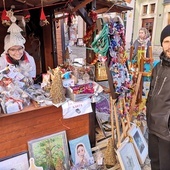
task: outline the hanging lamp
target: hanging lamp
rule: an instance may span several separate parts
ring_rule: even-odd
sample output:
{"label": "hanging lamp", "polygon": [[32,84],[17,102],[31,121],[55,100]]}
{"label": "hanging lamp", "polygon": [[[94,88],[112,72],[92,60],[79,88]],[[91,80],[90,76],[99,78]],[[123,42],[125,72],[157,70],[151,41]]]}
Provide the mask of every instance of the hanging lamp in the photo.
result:
{"label": "hanging lamp", "polygon": [[7,26],[9,26],[11,23],[10,19],[7,14],[7,12],[5,6],[5,0],[3,0],[3,4],[4,10],[3,9],[1,17],[2,25]]}
{"label": "hanging lamp", "polygon": [[41,27],[46,25],[49,24],[48,20],[46,18],[43,7],[43,0],[41,0],[41,10],[40,21],[40,25]]}

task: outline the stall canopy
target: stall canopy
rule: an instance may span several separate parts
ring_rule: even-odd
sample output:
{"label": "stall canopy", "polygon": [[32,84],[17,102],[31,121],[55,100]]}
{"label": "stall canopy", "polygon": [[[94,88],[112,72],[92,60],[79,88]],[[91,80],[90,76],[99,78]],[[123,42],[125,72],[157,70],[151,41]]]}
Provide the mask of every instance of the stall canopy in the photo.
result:
{"label": "stall canopy", "polygon": [[[13,9],[15,13],[16,12],[22,12],[25,10],[29,10],[39,8],[43,5],[44,7],[48,7],[52,8],[57,9],[62,12],[66,10],[67,12],[68,7],[72,6],[74,7],[70,9],[74,11],[76,11],[75,12],[82,8],[86,8],[87,6],[87,4],[91,3],[95,4],[95,10],[97,10],[99,14],[100,13],[107,12],[109,9],[109,12],[120,12],[130,10],[133,8],[128,7],[125,2],[130,2],[130,0],[1,0],[0,3],[0,11],[1,13],[4,9],[5,8],[6,10]],[[75,8],[77,9],[72,9]],[[76,3],[76,7],[75,5]]]}

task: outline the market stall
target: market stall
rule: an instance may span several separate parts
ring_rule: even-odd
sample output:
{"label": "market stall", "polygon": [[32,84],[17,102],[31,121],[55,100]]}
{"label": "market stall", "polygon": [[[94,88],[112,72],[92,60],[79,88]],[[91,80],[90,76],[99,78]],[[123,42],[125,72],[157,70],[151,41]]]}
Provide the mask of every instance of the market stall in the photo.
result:
{"label": "market stall", "polygon": [[0,142],[2,147],[0,149],[0,157],[1,159],[6,157],[13,156],[18,153],[28,150],[27,142],[30,140],[45,136],[51,134],[65,130],[67,134],[68,140],[81,136],[85,134],[89,134],[91,141],[94,146],[95,142],[95,131],[93,127],[94,125],[94,113],[86,114],[81,116],[68,119],[63,119],[62,114],[62,108],[60,107],[58,108],[54,106],[38,107],[31,105],[21,111],[16,113],[10,114],[1,114],[0,117],[1,138]]}

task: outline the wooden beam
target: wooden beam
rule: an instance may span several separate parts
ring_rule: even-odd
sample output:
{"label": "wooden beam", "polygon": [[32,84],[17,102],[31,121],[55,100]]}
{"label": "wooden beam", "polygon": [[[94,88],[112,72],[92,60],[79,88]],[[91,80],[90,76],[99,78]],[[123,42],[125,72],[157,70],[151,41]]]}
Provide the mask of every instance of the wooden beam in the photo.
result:
{"label": "wooden beam", "polygon": [[80,4],[75,7],[72,11],[73,12],[75,12],[80,9],[85,7],[88,3],[92,2],[94,0],[86,0],[84,1]]}
{"label": "wooden beam", "polygon": [[87,12],[84,7],[85,5],[86,4],[92,1],[93,0],[87,0],[79,5],[79,1],[78,0],[74,0],[72,3],[73,6],[75,7],[72,12],[76,10],[78,10],[78,13],[83,19],[87,24],[87,25],[91,26],[93,23],[92,19],[89,17]]}
{"label": "wooden beam", "polygon": [[98,15],[99,14],[104,13],[110,8],[102,8],[95,11]]}

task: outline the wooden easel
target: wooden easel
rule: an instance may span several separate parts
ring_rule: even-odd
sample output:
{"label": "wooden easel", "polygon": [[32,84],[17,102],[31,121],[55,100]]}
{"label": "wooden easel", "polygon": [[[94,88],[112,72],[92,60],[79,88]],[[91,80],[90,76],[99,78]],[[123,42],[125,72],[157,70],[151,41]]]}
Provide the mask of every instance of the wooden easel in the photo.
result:
{"label": "wooden easel", "polygon": [[[111,124],[111,129],[112,133],[113,145],[118,148],[121,144],[122,140],[127,136],[127,132],[130,127],[130,118],[127,110],[125,104],[125,100],[124,98],[118,101],[118,94],[115,93],[115,88],[113,82],[112,76],[109,69],[109,61],[106,63],[105,63],[107,75],[108,75],[108,80],[110,91],[110,106],[111,114],[110,112]],[[119,118],[118,117],[116,105],[117,102],[120,102],[120,104],[125,111],[127,113],[125,119],[126,117],[126,122],[124,122],[121,118],[120,122],[121,120],[122,131],[120,128]]]}
{"label": "wooden easel", "polygon": [[[141,63],[139,71],[140,70],[141,70],[138,74],[136,84],[135,82],[134,92],[132,96],[132,100],[130,105],[129,114],[126,108],[126,103],[124,98],[119,101],[118,100],[118,94],[115,93],[115,88],[113,82],[112,76],[109,69],[109,61],[106,62],[108,63],[105,63],[107,75],[108,75],[108,79],[110,91],[110,100],[111,116],[110,114],[111,120],[111,125],[113,142],[114,146],[115,146],[119,147],[124,138],[127,137],[127,132],[129,129],[131,125],[130,124],[131,119],[132,121],[132,116],[133,110],[137,101],[139,93],[142,97],[142,93],[140,93],[140,92],[142,85],[142,76],[144,75],[144,71],[142,70],[144,61],[139,63]],[[119,124],[119,119],[117,113],[117,111],[116,102],[120,102],[122,109],[124,109],[126,113],[127,113],[125,118],[126,120],[126,122],[121,119]],[[120,128],[120,124],[122,128],[121,130]],[[143,57],[140,58],[143,59]],[[115,132],[116,130],[116,134]]]}
{"label": "wooden easel", "polygon": [[[139,92],[137,96],[137,103],[140,103],[142,100],[143,83],[143,77],[146,76],[151,76],[151,72],[145,72],[144,70],[144,66],[145,62],[149,61],[150,59],[150,65],[152,68],[152,63],[151,63],[153,60],[152,50],[152,46],[149,46],[149,54],[150,58],[146,58],[145,55],[145,47],[141,46],[143,47],[138,47],[138,51],[140,51],[140,53],[138,53],[137,60],[138,68],[138,72],[143,74],[142,75],[140,82],[139,90],[138,90]],[[131,63],[132,63],[132,59],[134,48],[132,45],[130,48],[130,56],[129,58]]]}

